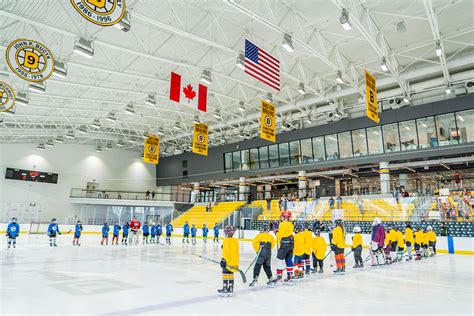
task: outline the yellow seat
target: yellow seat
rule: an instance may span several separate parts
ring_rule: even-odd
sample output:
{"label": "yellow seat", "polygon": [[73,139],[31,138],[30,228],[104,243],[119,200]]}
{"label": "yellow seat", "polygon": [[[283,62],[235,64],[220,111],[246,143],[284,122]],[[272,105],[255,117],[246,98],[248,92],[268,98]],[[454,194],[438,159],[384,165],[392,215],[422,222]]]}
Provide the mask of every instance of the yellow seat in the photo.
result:
{"label": "yellow seat", "polygon": [[191,225],[194,224],[197,228],[201,228],[205,224],[209,227],[213,227],[217,223],[219,224],[230,216],[232,213],[245,204],[245,202],[221,202],[211,207],[211,212],[206,212],[206,207],[202,205],[196,205],[183,214],[172,221],[172,225],[176,227],[183,227],[186,221]]}

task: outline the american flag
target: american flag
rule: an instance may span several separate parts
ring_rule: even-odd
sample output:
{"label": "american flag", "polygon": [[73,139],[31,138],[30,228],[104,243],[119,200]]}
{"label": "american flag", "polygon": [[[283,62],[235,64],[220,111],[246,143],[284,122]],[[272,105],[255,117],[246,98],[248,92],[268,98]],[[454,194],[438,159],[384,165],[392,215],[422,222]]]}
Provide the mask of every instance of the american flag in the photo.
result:
{"label": "american flag", "polygon": [[256,79],[264,83],[278,91],[280,91],[280,62],[275,58],[262,49],[261,49],[248,40],[246,38],[245,43],[245,59],[244,64],[245,68],[245,72]]}

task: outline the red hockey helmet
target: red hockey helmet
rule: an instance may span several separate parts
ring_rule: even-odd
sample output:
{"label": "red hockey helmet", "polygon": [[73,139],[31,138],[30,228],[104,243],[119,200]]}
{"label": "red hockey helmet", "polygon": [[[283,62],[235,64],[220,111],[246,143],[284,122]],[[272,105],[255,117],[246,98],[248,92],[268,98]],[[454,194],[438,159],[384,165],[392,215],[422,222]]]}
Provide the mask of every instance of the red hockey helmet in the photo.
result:
{"label": "red hockey helmet", "polygon": [[280,217],[283,217],[285,219],[290,219],[292,214],[291,211],[286,210],[286,211],[281,212]]}

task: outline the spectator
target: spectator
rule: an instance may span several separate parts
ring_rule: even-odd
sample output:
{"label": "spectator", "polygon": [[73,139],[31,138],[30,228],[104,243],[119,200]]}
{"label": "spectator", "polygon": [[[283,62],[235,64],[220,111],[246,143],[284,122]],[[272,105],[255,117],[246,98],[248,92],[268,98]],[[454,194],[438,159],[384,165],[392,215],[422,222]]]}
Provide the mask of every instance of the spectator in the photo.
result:
{"label": "spectator", "polygon": [[404,189],[403,189],[402,193],[402,197],[405,197],[403,198],[408,197],[410,196],[410,195],[408,191]]}
{"label": "spectator", "polygon": [[145,194],[145,199],[148,200],[150,199],[150,192],[148,189]]}
{"label": "spectator", "polygon": [[212,205],[210,202],[208,205],[208,211],[211,212],[212,212]]}
{"label": "spectator", "polygon": [[335,204],[333,197],[331,196],[329,200],[329,204],[331,210],[332,209],[334,208],[334,202]]}
{"label": "spectator", "polygon": [[439,228],[440,237],[441,236],[447,236],[449,235],[449,231],[445,223],[446,222],[441,222],[441,224]]}
{"label": "spectator", "polygon": [[271,202],[272,200],[270,196],[266,198],[267,205],[266,203],[267,212],[268,211],[272,210],[271,209]]}
{"label": "spectator", "polygon": [[341,209],[342,207],[342,198],[339,194],[336,199],[336,201],[337,209]]}
{"label": "spectator", "polygon": [[454,176],[455,187],[458,189],[462,188],[461,187],[461,176],[459,172],[457,171],[455,172],[453,178]]}
{"label": "spectator", "polygon": [[156,193],[154,190],[153,190],[151,193],[152,198],[154,201]]}
{"label": "spectator", "polygon": [[397,205],[399,201],[399,190],[397,187],[394,192],[394,196],[396,200]]}
{"label": "spectator", "polygon": [[252,196],[250,191],[248,191],[247,194],[247,204],[250,205],[252,201]]}
{"label": "spectator", "polygon": [[120,193],[118,193],[118,199],[122,199],[122,197]]}

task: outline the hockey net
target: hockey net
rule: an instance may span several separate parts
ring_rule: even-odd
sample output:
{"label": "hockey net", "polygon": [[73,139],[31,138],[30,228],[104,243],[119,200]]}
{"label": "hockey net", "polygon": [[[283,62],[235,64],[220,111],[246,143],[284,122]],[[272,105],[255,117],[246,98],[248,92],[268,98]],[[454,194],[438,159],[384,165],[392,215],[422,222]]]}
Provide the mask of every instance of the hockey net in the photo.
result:
{"label": "hockey net", "polygon": [[29,234],[46,234],[49,223],[50,222],[32,222],[30,223]]}

